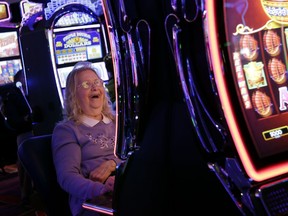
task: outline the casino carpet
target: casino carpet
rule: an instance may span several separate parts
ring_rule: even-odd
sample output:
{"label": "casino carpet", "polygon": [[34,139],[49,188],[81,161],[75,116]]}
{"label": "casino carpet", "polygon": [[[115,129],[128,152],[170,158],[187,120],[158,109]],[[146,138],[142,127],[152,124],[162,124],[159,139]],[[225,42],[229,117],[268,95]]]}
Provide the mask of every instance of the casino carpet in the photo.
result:
{"label": "casino carpet", "polygon": [[0,171],[0,216],[40,216],[44,215],[43,213],[35,211],[35,207],[27,206],[21,204],[21,196],[19,180],[17,169],[15,165],[11,165],[9,166],[5,166],[5,169],[7,173],[2,173],[4,172]]}

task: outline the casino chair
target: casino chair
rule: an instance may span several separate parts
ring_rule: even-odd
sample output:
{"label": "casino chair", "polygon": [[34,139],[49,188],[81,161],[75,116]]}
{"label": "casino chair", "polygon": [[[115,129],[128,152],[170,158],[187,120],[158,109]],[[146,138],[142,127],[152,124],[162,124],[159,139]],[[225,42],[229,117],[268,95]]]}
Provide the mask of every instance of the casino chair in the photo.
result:
{"label": "casino chair", "polygon": [[68,195],[65,191],[61,189],[57,181],[56,173],[52,158],[51,143],[52,135],[51,134],[47,135],[36,136],[26,139],[19,145],[18,150],[18,154],[19,160],[30,176],[33,182],[35,190],[38,192],[40,198],[44,205],[44,209],[48,216],[67,216],[71,215],[69,206]]}

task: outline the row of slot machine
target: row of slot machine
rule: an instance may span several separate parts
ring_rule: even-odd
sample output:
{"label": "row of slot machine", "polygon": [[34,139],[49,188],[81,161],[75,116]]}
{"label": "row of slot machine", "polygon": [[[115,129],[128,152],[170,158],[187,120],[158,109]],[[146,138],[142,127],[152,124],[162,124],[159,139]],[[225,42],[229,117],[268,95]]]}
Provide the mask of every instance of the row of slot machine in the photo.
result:
{"label": "row of slot machine", "polygon": [[[288,93],[287,89],[288,79],[287,75],[288,67],[287,53],[288,49],[288,1],[276,0],[210,0],[180,1],[174,0],[166,3],[170,6],[169,12],[165,19],[166,36],[169,40],[177,71],[179,85],[183,94],[183,99],[187,106],[196,136],[196,140],[191,140],[189,144],[193,145],[198,141],[205,153],[208,167],[213,171],[220,181],[238,209],[241,215],[259,215],[276,216],[288,214],[288,136],[287,123]],[[193,211],[193,201],[186,206],[181,206],[179,211],[189,206],[188,211]],[[133,200],[126,201],[128,209],[132,205]],[[179,140],[168,144],[179,146]],[[204,203],[209,209],[215,203]],[[123,200],[125,195],[129,197],[128,191],[122,193]],[[181,156],[174,153],[174,157],[180,160]],[[169,139],[170,134],[165,134],[165,139]],[[123,12],[122,17],[130,16]],[[196,183],[190,180],[191,185]],[[220,196],[215,202],[221,200]]]}
{"label": "row of slot machine", "polygon": [[[13,82],[15,74],[22,69],[22,81],[21,89],[29,100],[29,104],[32,110],[33,117],[33,130],[35,135],[50,134],[52,131],[55,123],[63,119],[64,94],[66,85],[66,77],[78,61],[90,61],[101,73],[101,77],[106,83],[112,76],[107,70],[105,65],[104,58],[109,52],[109,48],[104,26],[102,7],[99,1],[82,0],[75,2],[67,0],[57,1],[30,1],[24,0],[13,4],[13,7],[6,2],[0,2],[0,14],[1,18],[0,29],[0,50],[0,86]],[[14,17],[17,12],[20,17],[17,22]]]}
{"label": "row of slot machine", "polygon": [[[191,10],[187,1],[170,1],[175,14],[167,18],[179,17],[171,31],[175,61],[188,108],[198,137],[203,148],[209,156],[208,165],[215,173],[243,215],[285,215],[288,211],[287,175],[288,171],[287,154],[288,150],[287,109],[288,100],[287,83],[288,18],[286,18],[288,7],[286,1],[225,0],[218,2],[211,0],[188,1],[193,5]],[[8,4],[0,1],[0,17],[3,21],[0,25],[0,84],[4,85],[13,82],[13,76],[22,68],[24,75],[23,90],[28,97],[33,112],[39,116],[33,127],[35,135],[47,134],[51,133],[56,122],[63,118],[62,112],[66,78],[76,62],[86,60],[90,61],[103,72],[102,79],[107,81],[109,77],[103,58],[109,53],[109,44],[104,20],[97,9],[99,1],[80,0],[76,3],[71,0],[54,0],[43,3],[33,3],[25,0],[18,3],[22,18],[19,25],[9,26],[10,13]],[[195,20],[203,12],[201,19],[206,34],[205,38],[208,64],[201,64],[204,68],[197,74],[197,70],[200,64],[195,64],[197,44],[193,44],[185,36],[197,38],[194,34]],[[118,39],[115,31],[110,28],[111,34],[115,33],[115,48]],[[219,113],[211,104],[215,100]],[[104,1],[107,12],[110,1]],[[197,53],[205,51],[199,49]],[[196,13],[195,17],[190,15]]]}

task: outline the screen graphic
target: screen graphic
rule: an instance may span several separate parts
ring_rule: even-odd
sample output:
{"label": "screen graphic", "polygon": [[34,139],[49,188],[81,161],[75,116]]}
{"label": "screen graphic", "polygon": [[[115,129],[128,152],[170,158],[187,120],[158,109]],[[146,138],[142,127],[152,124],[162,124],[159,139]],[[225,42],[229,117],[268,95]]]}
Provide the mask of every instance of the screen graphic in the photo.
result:
{"label": "screen graphic", "polygon": [[1,32],[0,35],[0,58],[9,57],[18,56],[20,55],[19,50],[18,38],[16,30],[12,32]]}
{"label": "screen graphic", "polygon": [[59,65],[75,62],[99,59],[103,57],[102,51],[100,31],[99,29],[87,29],[85,30],[77,30],[65,32],[59,32],[55,33],[54,43],[56,59],[56,63]]}

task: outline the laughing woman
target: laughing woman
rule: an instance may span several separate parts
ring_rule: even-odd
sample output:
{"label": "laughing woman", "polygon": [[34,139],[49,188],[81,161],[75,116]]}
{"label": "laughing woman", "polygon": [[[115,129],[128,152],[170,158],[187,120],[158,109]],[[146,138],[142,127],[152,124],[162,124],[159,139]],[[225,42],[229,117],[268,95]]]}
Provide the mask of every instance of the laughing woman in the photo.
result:
{"label": "laughing woman", "polygon": [[79,62],[74,67],[67,78],[65,93],[65,119],[56,125],[53,132],[52,143],[53,158],[59,184],[70,195],[70,208],[73,216],[93,215],[97,215],[96,212],[89,211],[82,209],[82,202],[113,191],[114,185],[114,173],[121,160],[115,157],[114,153],[115,137],[115,116],[112,108],[110,99],[103,85],[103,82],[97,72],[90,62]]}

